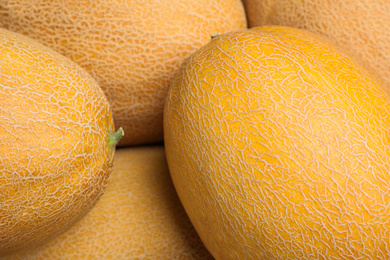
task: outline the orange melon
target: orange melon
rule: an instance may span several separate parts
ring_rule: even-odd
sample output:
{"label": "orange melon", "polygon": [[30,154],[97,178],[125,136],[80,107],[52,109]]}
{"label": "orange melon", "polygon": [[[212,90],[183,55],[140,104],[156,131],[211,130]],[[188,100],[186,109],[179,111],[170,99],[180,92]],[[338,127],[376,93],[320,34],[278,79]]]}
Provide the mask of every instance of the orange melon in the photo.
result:
{"label": "orange melon", "polygon": [[315,0],[243,0],[247,13],[249,27],[253,27],[265,25],[272,25],[289,26],[308,30],[327,37],[340,46],[343,50],[357,59],[381,79],[386,90],[390,92],[390,47],[390,32],[388,29],[390,26],[390,2],[386,0],[346,0],[342,1],[332,0],[327,1]]}
{"label": "orange melon", "polygon": [[34,249],[18,252],[0,260],[16,260],[103,259],[165,259],[202,260],[213,259],[202,243],[183,208],[176,193],[169,174],[163,146],[146,146],[121,149],[116,151],[112,177],[105,193],[93,209],[83,218],[67,231],[40,247]]}
{"label": "orange melon", "polygon": [[216,259],[390,259],[390,248],[388,242],[390,227],[390,133],[390,97],[376,78],[355,60],[343,52],[328,40],[310,32],[289,27],[267,26],[219,35],[192,55],[177,72],[168,93],[164,115],[165,146],[170,173],[179,196],[191,220],[205,245]]}
{"label": "orange melon", "polygon": [[196,0],[170,0],[166,1],[144,0],[99,0],[95,1],[83,0],[53,1],[31,0],[12,0],[8,1],[0,1],[0,27],[30,36],[73,60],[88,71],[97,81],[105,93],[111,105],[115,124],[122,126],[126,134],[118,144],[121,146],[161,142],[163,138],[163,107],[168,85],[175,71],[188,55],[208,42],[212,33],[222,33],[247,27],[244,8],[240,0]]}
{"label": "orange melon", "polygon": [[88,212],[95,204],[106,188],[111,172],[115,143],[122,133],[112,134],[114,126],[108,101],[97,83],[87,72],[72,61],[31,39],[0,28],[0,185],[0,255],[40,244],[64,231]]}

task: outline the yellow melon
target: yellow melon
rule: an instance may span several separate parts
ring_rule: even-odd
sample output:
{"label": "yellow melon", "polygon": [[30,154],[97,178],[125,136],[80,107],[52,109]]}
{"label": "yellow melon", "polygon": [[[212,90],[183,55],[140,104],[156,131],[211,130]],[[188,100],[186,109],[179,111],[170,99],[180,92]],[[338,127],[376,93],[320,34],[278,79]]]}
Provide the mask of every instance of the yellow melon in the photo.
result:
{"label": "yellow melon", "polygon": [[105,193],[96,205],[87,215],[65,232],[39,248],[15,253],[0,260],[15,260],[100,259],[153,259],[160,260],[183,259],[188,260],[195,259],[204,260],[213,258],[203,245],[184,210],[176,193],[169,174],[163,146],[147,146],[121,149],[116,150],[112,178]]}
{"label": "yellow melon", "polygon": [[385,88],[390,92],[390,32],[388,29],[390,26],[390,1],[384,0],[342,0],[344,1],[332,0],[325,1],[319,0],[243,0],[247,11],[248,23],[250,27],[265,25],[272,25],[289,26],[309,30],[315,33],[328,37],[356,59],[366,66],[382,80]]}
{"label": "yellow melon", "polygon": [[116,136],[112,132],[114,127],[109,104],[104,94],[93,78],[83,69],[70,60],[33,40],[23,36],[0,28],[0,243],[0,256],[19,249],[37,245],[62,232],[87,213],[95,204],[105,190],[111,171],[115,143],[112,138]]}
{"label": "yellow melon", "polygon": [[307,31],[287,27],[267,26],[219,35],[191,56],[177,71],[168,94],[164,115],[165,146],[170,173],[182,203],[203,242],[216,259],[390,259],[390,247],[388,242],[390,227],[390,97],[383,89],[378,80],[359,64],[325,39]]}
{"label": "yellow melon", "polygon": [[107,96],[112,107],[115,124],[122,126],[126,134],[120,141],[119,146],[159,142],[163,141],[163,106],[169,82],[175,71],[188,55],[208,42],[212,33],[221,33],[246,28],[246,18],[244,9],[240,0],[168,0],[164,1],[148,0],[70,0],[66,1],[60,0],[47,1],[39,0],[10,0],[0,2],[0,26],[29,36],[50,47],[73,60],[87,70],[97,81]]}

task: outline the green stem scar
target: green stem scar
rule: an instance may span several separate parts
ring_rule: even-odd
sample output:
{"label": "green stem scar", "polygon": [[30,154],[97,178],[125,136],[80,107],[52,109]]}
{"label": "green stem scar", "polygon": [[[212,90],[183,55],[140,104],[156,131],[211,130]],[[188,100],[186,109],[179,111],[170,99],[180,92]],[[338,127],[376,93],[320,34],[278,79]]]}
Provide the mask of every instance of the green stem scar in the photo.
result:
{"label": "green stem scar", "polygon": [[124,135],[124,131],[123,131],[122,127],[120,127],[117,132],[113,133],[110,134],[108,138],[108,145],[110,149],[112,149],[117,145],[119,141]]}
{"label": "green stem scar", "polygon": [[211,35],[211,39],[213,39],[218,36],[218,33],[214,33]]}

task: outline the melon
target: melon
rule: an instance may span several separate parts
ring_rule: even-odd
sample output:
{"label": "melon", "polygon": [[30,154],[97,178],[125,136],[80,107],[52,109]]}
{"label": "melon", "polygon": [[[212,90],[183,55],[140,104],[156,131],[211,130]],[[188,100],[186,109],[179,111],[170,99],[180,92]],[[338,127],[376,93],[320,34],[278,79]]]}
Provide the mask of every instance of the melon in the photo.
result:
{"label": "melon", "polygon": [[290,27],[264,26],[219,35],[188,58],[176,73],[168,93],[164,115],[165,147],[170,173],[181,202],[204,244],[216,259],[281,259],[390,259],[390,247],[388,240],[390,233],[390,97],[376,77],[329,40],[307,31]]}
{"label": "melon", "polygon": [[340,46],[344,51],[351,55],[379,77],[381,79],[386,90],[390,92],[390,32],[388,29],[390,26],[390,2],[386,0],[346,0],[342,1],[334,0],[325,1],[319,0],[243,0],[247,14],[249,27],[253,27],[265,25],[272,25],[289,26],[308,30],[327,37]]}
{"label": "melon", "polygon": [[113,133],[114,125],[108,100],[94,79],[83,69],[74,62],[32,39],[0,28],[0,196],[0,255],[41,244],[65,230],[87,213],[96,203],[105,190],[111,173],[115,144],[124,132]]}
{"label": "melon", "polygon": [[212,33],[220,33],[247,28],[245,10],[240,0],[164,0],[92,0],[55,0],[51,1],[35,0],[8,0],[0,2],[0,27],[27,35],[39,41],[71,59],[89,72],[97,81],[106,95],[112,108],[115,125],[121,125],[126,133],[117,145],[124,146],[163,142],[163,106],[169,83],[175,71],[188,55],[208,42]]}
{"label": "melon", "polygon": [[176,193],[170,177],[166,161],[164,147],[160,145],[152,146],[135,147],[118,149],[115,154],[112,177],[106,191],[94,208],[84,217],[67,231],[38,248],[18,252],[0,260],[36,260],[113,259],[165,259],[202,260],[213,259],[202,243],[184,210]]}

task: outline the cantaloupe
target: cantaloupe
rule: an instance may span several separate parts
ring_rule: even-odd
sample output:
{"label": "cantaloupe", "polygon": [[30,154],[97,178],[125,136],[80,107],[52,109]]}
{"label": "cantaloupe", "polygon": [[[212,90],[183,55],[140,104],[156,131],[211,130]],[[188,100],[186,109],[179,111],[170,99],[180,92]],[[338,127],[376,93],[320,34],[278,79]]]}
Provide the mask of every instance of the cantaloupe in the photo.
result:
{"label": "cantaloupe", "polygon": [[186,211],[205,245],[216,259],[281,259],[390,259],[390,130],[390,97],[375,77],[356,61],[336,47],[328,40],[309,32],[287,27],[270,26],[223,34],[216,37],[189,58],[176,73],[168,94],[164,115],[165,146],[168,163],[173,182]]}
{"label": "cantaloupe", "polygon": [[208,42],[212,33],[222,33],[247,27],[244,8],[240,0],[131,0],[70,0],[66,1],[60,0],[47,1],[37,0],[10,0],[0,2],[0,26],[29,36],[50,47],[73,60],[87,70],[98,82],[107,96],[112,107],[115,124],[122,126],[126,134],[120,141],[120,146],[163,142],[163,106],[169,83],[175,71],[188,55]]}
{"label": "cantaloupe", "polygon": [[97,259],[101,260],[112,259],[137,259],[174,260],[178,259],[193,260],[197,259],[202,260],[213,259],[202,243],[184,210],[178,198],[170,177],[163,146],[144,146],[146,147],[123,148],[116,151],[112,176],[111,180],[105,193],[94,208],[83,218],[64,233],[38,248],[13,254],[0,260],[52,260]]}
{"label": "cantaloupe", "polygon": [[94,79],[83,69],[72,61],[41,44],[29,38],[0,28],[0,255],[21,249],[38,245],[64,231],[88,212],[95,204],[106,188],[111,172],[115,143],[122,133],[117,136],[113,133],[114,126],[108,101],[103,92]]}
{"label": "cantaloupe", "polygon": [[373,72],[382,80],[386,90],[390,92],[390,32],[388,29],[390,26],[390,1],[384,0],[342,0],[344,1],[332,0],[325,1],[319,0],[243,0],[246,10],[248,19],[248,23],[250,27],[266,25],[274,25],[289,26],[309,30],[313,32],[327,37],[343,48],[344,51],[352,55]]}

